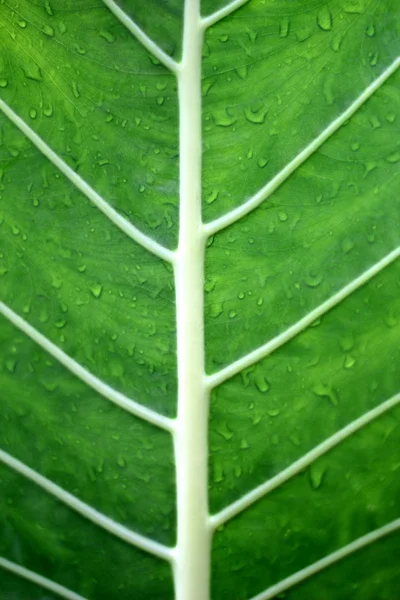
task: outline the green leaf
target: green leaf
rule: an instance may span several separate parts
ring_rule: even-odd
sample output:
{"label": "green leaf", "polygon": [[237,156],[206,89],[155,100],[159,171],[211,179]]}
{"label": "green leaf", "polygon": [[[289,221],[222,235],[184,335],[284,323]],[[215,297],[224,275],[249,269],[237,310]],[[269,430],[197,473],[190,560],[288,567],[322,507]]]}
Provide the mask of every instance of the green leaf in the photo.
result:
{"label": "green leaf", "polygon": [[399,129],[398,57],[399,11],[395,0],[202,0],[117,0],[1,0],[0,15],[0,600],[132,600],[223,600],[338,600],[395,600],[400,586],[399,555],[400,284]]}

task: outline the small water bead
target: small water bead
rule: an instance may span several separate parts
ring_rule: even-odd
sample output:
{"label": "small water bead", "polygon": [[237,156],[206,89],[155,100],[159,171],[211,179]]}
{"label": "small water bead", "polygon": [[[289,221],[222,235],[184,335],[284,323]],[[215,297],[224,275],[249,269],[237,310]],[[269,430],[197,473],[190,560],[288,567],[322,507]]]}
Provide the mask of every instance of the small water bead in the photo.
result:
{"label": "small water bead", "polygon": [[257,387],[260,392],[265,393],[270,389],[270,386],[268,380],[262,375],[256,375],[255,380],[256,387]]}
{"label": "small water bead", "polygon": [[310,271],[308,275],[306,277],[304,281],[307,286],[313,288],[318,287],[322,281],[323,277],[321,273],[318,273],[314,271]]}
{"label": "small water bead", "polygon": [[308,472],[309,478],[309,482],[312,489],[315,490],[319,489],[321,486],[326,473],[326,468],[321,465],[317,463],[310,465]]}
{"label": "small water bead", "polygon": [[355,358],[351,355],[346,355],[344,361],[343,366],[345,369],[349,369],[353,367],[356,363],[357,362]]}
{"label": "small water bead", "polygon": [[324,31],[329,31],[332,29],[333,21],[332,15],[330,11],[326,8],[322,8],[318,14],[317,19],[317,23],[320,29]]}
{"label": "small water bead", "polygon": [[248,107],[244,110],[245,117],[250,123],[255,124],[263,124],[265,121],[266,116],[268,109],[267,107],[262,107],[258,109],[252,109]]}
{"label": "small water bead", "polygon": [[281,38],[284,38],[288,36],[290,27],[290,22],[288,18],[284,18],[280,23],[279,30],[279,34]]}
{"label": "small water bead", "polygon": [[368,24],[365,30],[366,35],[369,37],[373,37],[375,34],[375,28],[373,24]]}
{"label": "small water bead", "polygon": [[101,30],[99,33],[100,37],[110,44],[115,42],[115,38],[113,34],[110,32],[106,30]]}
{"label": "small water bead", "polygon": [[53,37],[55,33],[55,32],[54,28],[46,24],[43,28],[42,30],[44,34],[48,37]]}
{"label": "small water bead", "polygon": [[93,283],[89,288],[92,294],[96,299],[100,298],[101,295],[103,290],[103,286],[99,283]]}
{"label": "small water bead", "polygon": [[211,204],[215,202],[218,198],[219,194],[219,190],[215,189],[213,189],[206,195],[205,200],[207,204]]}

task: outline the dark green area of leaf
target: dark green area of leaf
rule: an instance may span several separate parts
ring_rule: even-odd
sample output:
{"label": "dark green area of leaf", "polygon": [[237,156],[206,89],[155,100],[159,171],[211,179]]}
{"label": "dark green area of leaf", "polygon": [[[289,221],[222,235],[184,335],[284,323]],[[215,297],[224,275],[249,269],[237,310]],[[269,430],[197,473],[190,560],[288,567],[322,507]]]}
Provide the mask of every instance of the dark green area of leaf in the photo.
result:
{"label": "dark green area of leaf", "polygon": [[[165,563],[122,542],[67,508],[35,485],[0,465],[0,553],[5,557],[64,585],[86,597],[101,600],[116,598],[123,600],[132,600],[132,589],[136,597],[145,599],[164,598],[168,600],[172,595],[172,583],[170,569]],[[26,596],[17,595],[15,600],[28,600]],[[23,592],[25,588],[16,588],[16,593]],[[2,587],[0,594],[5,592]]]}

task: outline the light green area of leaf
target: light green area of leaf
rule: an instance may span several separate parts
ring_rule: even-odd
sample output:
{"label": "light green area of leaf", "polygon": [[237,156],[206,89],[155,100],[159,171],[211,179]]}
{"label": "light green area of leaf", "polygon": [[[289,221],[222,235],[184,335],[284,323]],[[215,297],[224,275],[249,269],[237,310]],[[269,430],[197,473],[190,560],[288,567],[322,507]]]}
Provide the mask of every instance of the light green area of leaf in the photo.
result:
{"label": "light green area of leaf", "polygon": [[[80,193],[2,113],[0,113],[0,297],[18,314],[97,377],[138,402],[169,417],[176,414],[176,379],[174,286],[172,268],[128,238]],[[209,240],[206,256],[205,319],[207,372],[214,373],[287,329],[396,248],[400,240],[399,173],[399,77],[396,73],[256,210]],[[176,248],[178,231],[178,110],[176,81],[99,0],[5,0],[0,3],[0,96],[51,148],[127,220],[168,248]],[[395,0],[252,0],[206,32],[203,65],[203,182],[204,216],[206,223],[237,207],[269,181],[334,120],[392,63],[398,53],[399,10]],[[278,473],[336,432],[400,391],[400,267],[397,261],[268,357],[223,383],[210,395],[210,512],[217,512]],[[116,407],[80,381],[40,347],[3,318],[0,323],[0,448],[117,522],[170,547],[175,543],[176,514],[174,462],[170,435]],[[399,516],[399,408],[379,417],[217,530],[212,551],[212,599],[244,600]],[[103,531],[9,468],[0,465],[0,555],[65,586],[91,600],[172,600],[172,577],[168,565]],[[399,535],[390,535],[279,596],[291,600],[396,600],[399,588]],[[170,57],[180,58],[183,0],[121,1],[120,5]],[[55,595],[4,571],[0,572],[0,600],[55,600]],[[204,0],[204,15],[225,6],[219,0]]]}

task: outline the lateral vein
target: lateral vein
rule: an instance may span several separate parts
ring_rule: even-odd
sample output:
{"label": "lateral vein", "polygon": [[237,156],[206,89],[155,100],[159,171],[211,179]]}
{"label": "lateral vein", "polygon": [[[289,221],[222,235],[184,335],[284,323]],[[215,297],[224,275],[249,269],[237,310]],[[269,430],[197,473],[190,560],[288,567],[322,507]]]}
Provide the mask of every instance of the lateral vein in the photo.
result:
{"label": "lateral vein", "polygon": [[174,263],[175,253],[161,245],[157,242],[142,232],[122,216],[86,182],[59,156],[46,143],[35,131],[0,98],[0,109],[42,153],[51,162],[70,180],[73,185],[89,199],[108,219],[128,236],[151,253],[169,262]]}
{"label": "lateral vein", "polygon": [[102,381],[73,359],[16,313],[4,303],[0,301],[0,313],[14,325],[39,345],[78,378],[107,399],[128,412],[152,424],[170,432],[174,431],[174,420],[164,416],[148,408],[129,398]]}
{"label": "lateral vein", "polygon": [[290,479],[297,475],[312,463],[338,445],[343,441],[400,403],[400,392],[364,414],[333,434],[275,476],[255,488],[251,491],[216,514],[210,517],[210,526],[213,530],[222,525],[271,492],[282,485]]}
{"label": "lateral vein", "polygon": [[277,336],[226,367],[215,373],[207,376],[207,384],[211,389],[221,384],[228,379],[238,374],[239,372],[266,357],[307,328],[311,324],[341,302],[359,288],[366,283],[386,267],[396,260],[400,255],[400,246],[384,257],[333,295],[294,324]]}
{"label": "lateral vein", "polygon": [[286,578],[280,582],[268,588],[264,591],[251,598],[251,600],[270,600],[279,594],[296,585],[313,575],[327,568],[337,562],[357,551],[400,529],[400,519],[396,519],[378,529],[372,531],[365,535],[358,538],[345,546],[307,567]]}
{"label": "lateral vein", "polygon": [[0,462],[2,462],[15,471],[28,479],[96,525],[106,530],[110,533],[124,541],[147,552],[165,560],[171,561],[173,557],[173,549],[165,546],[133,531],[118,523],[79,499],[26,465],[3,450],[0,450]]}
{"label": "lateral vein", "polygon": [[179,70],[179,64],[162,50],[118,5],[114,0],[103,0],[104,3],[119,20],[145,48],[167,68],[176,75]]}
{"label": "lateral vein", "polygon": [[224,7],[216,11],[210,15],[206,17],[202,18],[202,25],[204,29],[205,29],[215,24],[230,14],[237,10],[241,7],[249,2],[249,0],[234,0],[228,4]]}
{"label": "lateral vein", "polygon": [[78,594],[55,582],[41,575],[23,567],[0,556],[0,567],[22,578],[30,581],[68,600],[85,600],[85,598]]}
{"label": "lateral vein", "polygon": [[223,229],[236,222],[256,208],[272,195],[275,190],[286,181],[291,174],[300,166],[314,153],[365,103],[400,66],[400,57],[398,57],[389,67],[382,72],[380,76],[371,83],[344,112],[327,126],[317,138],[316,138],[307,146],[290,162],[266,184],[249,199],[241,205],[222,216],[204,225],[204,232],[207,236],[211,236]]}

